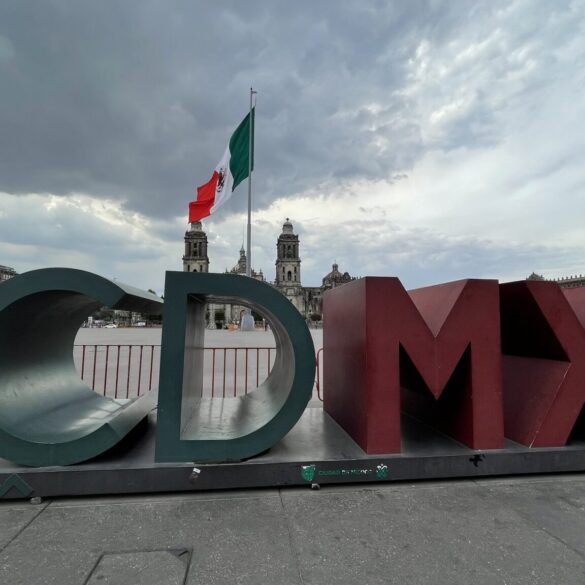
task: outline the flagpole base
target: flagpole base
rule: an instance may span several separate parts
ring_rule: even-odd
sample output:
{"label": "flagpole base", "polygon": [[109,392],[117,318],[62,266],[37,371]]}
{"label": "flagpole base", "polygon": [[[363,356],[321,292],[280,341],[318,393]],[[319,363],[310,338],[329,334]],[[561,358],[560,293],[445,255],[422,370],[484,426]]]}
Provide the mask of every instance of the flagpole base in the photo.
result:
{"label": "flagpole base", "polygon": [[205,327],[209,330],[214,330],[217,328],[216,325],[216,310],[214,305],[209,305],[208,316],[208,320],[207,327]]}
{"label": "flagpole base", "polygon": [[240,331],[255,331],[255,326],[254,319],[251,313],[250,309],[246,309],[242,316],[240,324]]}

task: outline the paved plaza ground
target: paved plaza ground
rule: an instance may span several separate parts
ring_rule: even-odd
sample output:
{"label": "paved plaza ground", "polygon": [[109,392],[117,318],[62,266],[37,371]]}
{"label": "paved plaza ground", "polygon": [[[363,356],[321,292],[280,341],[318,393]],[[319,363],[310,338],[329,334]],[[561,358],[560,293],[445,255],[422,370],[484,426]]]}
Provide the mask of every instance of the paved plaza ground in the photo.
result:
{"label": "paved plaza ground", "polygon": [[335,486],[315,491],[299,488],[94,499],[58,499],[37,504],[5,502],[0,505],[0,583],[4,585],[91,585],[268,584],[287,585],[330,584],[575,585],[585,583],[585,475],[575,475],[364,486]]}

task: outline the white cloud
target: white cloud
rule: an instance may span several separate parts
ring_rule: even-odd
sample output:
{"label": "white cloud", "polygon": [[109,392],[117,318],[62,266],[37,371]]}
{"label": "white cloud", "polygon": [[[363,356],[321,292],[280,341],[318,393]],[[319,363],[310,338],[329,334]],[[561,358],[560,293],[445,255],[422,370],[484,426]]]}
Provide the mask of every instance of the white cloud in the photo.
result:
{"label": "white cloud", "polygon": [[[118,201],[97,199],[85,194],[76,194],[69,197],[57,196],[50,194],[31,194],[20,197],[0,192],[0,239],[1,263],[13,266],[20,272],[44,267],[61,266],[87,270],[143,288],[153,288],[159,292],[163,290],[165,270],[182,270],[180,256],[182,252],[181,238],[182,221],[178,220],[158,223],[135,212],[130,212]],[[177,231],[174,238],[169,239],[165,232]]]}

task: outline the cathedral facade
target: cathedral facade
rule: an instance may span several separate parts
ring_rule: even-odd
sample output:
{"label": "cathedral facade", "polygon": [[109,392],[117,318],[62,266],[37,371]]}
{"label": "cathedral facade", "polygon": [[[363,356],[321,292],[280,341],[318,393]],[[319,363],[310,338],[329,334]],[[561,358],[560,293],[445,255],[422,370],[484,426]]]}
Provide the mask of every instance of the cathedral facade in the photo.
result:
{"label": "cathedral facade", "polygon": [[[346,272],[340,273],[337,263],[333,264],[331,271],[323,277],[321,286],[307,287],[302,285],[301,270],[300,242],[298,235],[294,233],[293,223],[287,218],[277,239],[276,246],[275,279],[271,283],[266,280],[262,271],[257,272],[252,270],[252,277],[271,285],[287,297],[305,319],[318,322],[322,320],[322,296],[325,291],[355,280]],[[209,272],[209,259],[207,255],[207,236],[203,230],[200,222],[194,222],[185,234],[185,254],[183,258],[183,271]],[[243,308],[230,305],[210,305],[209,323],[211,328],[221,325],[238,322]],[[242,246],[237,264],[230,270],[225,270],[225,273],[246,275],[246,252]]]}
{"label": "cathedral facade", "polygon": [[[552,279],[549,281],[555,282],[562,288],[576,288],[585,286],[585,276],[581,274],[578,275],[563,277],[556,279]],[[530,276],[528,276],[526,280],[532,280],[543,281],[548,280],[542,275],[532,272]]]}

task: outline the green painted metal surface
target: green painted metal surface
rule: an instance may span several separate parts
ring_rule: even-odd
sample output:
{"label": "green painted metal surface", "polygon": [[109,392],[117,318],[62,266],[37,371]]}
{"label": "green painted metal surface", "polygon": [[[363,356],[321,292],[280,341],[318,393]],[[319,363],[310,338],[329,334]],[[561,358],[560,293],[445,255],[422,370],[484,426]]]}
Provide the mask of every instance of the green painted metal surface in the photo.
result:
{"label": "green painted metal surface", "polygon": [[[156,448],[156,462],[217,462],[242,460],[266,451],[284,437],[300,418],[312,394],[315,372],[315,351],[310,333],[302,317],[286,297],[267,284],[243,276],[197,273],[167,272],[165,288],[165,316],[162,339]],[[270,325],[276,341],[276,359],[270,374],[261,386],[245,396],[233,398],[201,398],[205,323],[205,306],[206,302],[229,303],[248,306],[265,317]]]}
{"label": "green painted metal surface", "polygon": [[12,489],[22,497],[30,497],[34,492],[32,486],[17,474],[11,474],[4,482],[0,483],[0,498],[4,498]]}
{"label": "green painted metal surface", "polygon": [[150,395],[131,400],[116,400],[96,394],[80,378],[73,362],[73,344],[78,329],[89,315],[101,306],[156,314],[162,312],[162,301],[154,295],[85,271],[61,268],[50,268],[25,273],[0,285],[0,457],[23,465],[36,466],[66,465],[87,460],[100,454],[116,444],[145,417],[154,405]]}

